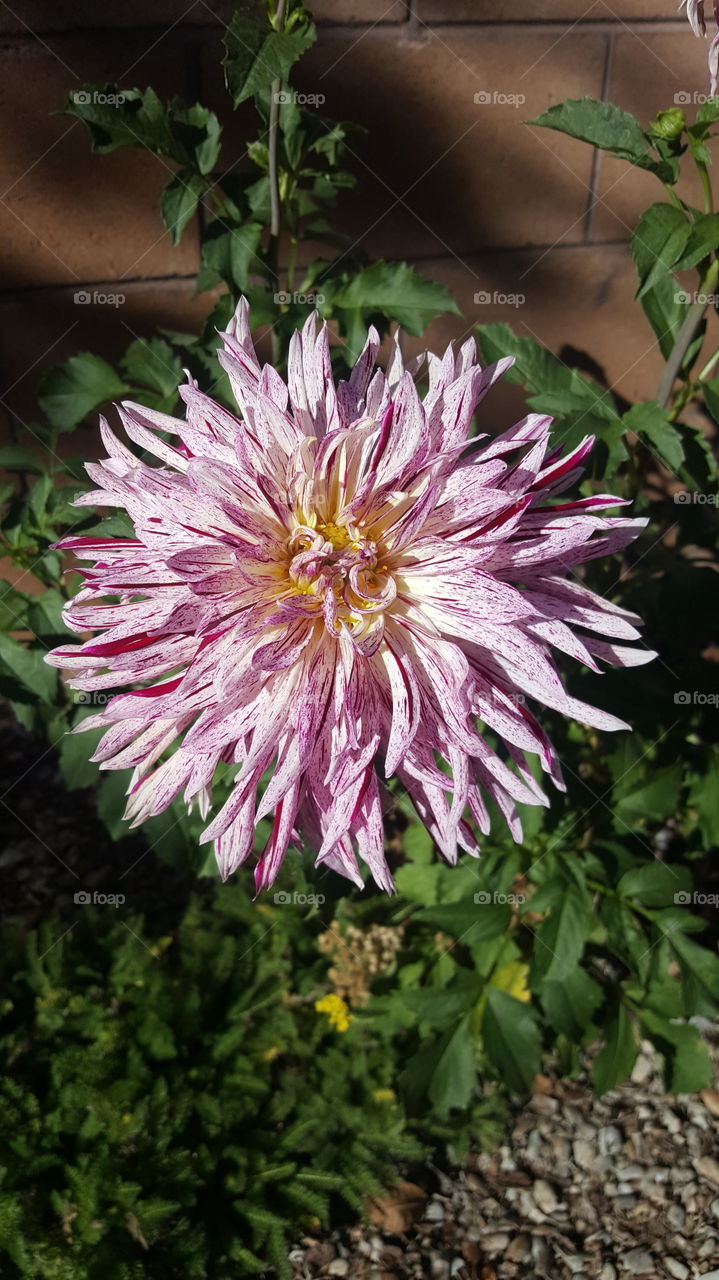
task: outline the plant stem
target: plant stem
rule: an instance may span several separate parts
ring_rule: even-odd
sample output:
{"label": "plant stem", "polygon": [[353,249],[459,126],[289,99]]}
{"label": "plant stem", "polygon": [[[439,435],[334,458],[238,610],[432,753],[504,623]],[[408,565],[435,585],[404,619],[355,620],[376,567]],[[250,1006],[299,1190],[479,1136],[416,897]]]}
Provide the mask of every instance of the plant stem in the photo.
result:
{"label": "plant stem", "polygon": [[[277,154],[280,102],[281,80],[278,76],[272,83],[271,91],[268,144],[268,174],[271,216],[270,221],[270,236],[267,254],[267,259],[275,292],[279,289],[279,240],[281,225],[281,210],[278,175]],[[286,0],[278,0],[274,23],[275,30],[282,32],[283,27]],[[278,335],[273,327],[272,334],[272,351],[273,363],[277,363],[280,352]]]}
{"label": "plant stem", "polygon": [[665,407],[670,398],[674,382],[680,370],[687,351],[694,338],[708,305],[707,295],[713,293],[719,278],[719,261],[715,260],[710,265],[701,283],[698,297],[691,306],[681,326],[664,370],[656,398],[660,406]]}
{"label": "plant stem", "polygon": [[709,174],[707,166],[698,161],[696,161],[697,166],[704,196],[704,209],[705,213],[709,213],[713,212],[713,196]]}

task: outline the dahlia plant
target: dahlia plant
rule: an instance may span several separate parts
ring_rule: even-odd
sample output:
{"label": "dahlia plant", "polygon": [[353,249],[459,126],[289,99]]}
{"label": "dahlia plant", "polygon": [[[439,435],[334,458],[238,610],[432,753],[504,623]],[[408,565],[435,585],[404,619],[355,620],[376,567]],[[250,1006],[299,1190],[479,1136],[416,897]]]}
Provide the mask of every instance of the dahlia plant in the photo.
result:
{"label": "dahlia plant", "polygon": [[[86,467],[97,488],[77,498],[77,504],[124,507],[134,527],[134,538],[67,537],[57,546],[93,563],[64,616],[73,631],[102,633],[78,646],[56,647],[47,661],[72,672],[72,686],[87,693],[129,686],[78,727],[106,729],[93,759],[105,770],[134,767],[125,817],[136,826],[165,809],[179,793],[206,818],[212,806],[212,783],[220,762],[238,766],[229,797],[204,830],[225,878],[249,857],[258,820],[274,813],[273,830],[254,870],[257,889],[272,885],[289,845],[306,841],[323,864],[363,886],[358,856],[383,890],[393,889],[383,838],[384,778],[397,775],[445,860],[456,863],[459,848],[478,854],[474,828],[489,831],[488,799],[496,805],[517,841],[522,835],[516,804],[548,804],[529,763],[532,755],[561,789],[560,761],[526,699],[603,730],[626,729],[625,723],[569,695],[551,655],[554,648],[597,671],[601,662],[631,667],[655,655],[623,643],[637,638],[636,617],[587,589],[575,571],[584,562],[625,548],[646,521],[604,514],[622,501],[607,494],[557,502],[579,475],[593,438],[566,453],[550,439],[551,418],[533,412],[500,436],[471,434],[474,411],[512,359],[480,367],[473,340],[439,358],[427,352],[429,384],[423,401],[396,340],[386,372],[375,367],[380,338],[373,328],[349,377],[334,386],[327,327],[311,316],[290,343],[287,384],[270,364],[261,367],[251,341],[248,303],[242,298],[218,354],[240,410],[236,417],[189,381],[182,389],[184,421],[128,401],[119,410],[127,437],[159,460],[155,466],[142,461],[101,422],[108,459]],[[489,744],[485,728],[504,741],[502,755]]]}

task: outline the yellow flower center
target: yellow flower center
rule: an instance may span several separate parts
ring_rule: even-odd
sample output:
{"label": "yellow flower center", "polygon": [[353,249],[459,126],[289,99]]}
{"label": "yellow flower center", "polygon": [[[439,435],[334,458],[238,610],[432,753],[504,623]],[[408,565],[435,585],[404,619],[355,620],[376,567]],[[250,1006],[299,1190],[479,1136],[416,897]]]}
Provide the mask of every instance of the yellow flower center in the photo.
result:
{"label": "yellow flower center", "polygon": [[346,528],[331,521],[326,523],[321,523],[317,525],[317,530],[327,542],[328,540],[334,549],[338,550],[342,549],[350,544],[351,540],[350,534]]}

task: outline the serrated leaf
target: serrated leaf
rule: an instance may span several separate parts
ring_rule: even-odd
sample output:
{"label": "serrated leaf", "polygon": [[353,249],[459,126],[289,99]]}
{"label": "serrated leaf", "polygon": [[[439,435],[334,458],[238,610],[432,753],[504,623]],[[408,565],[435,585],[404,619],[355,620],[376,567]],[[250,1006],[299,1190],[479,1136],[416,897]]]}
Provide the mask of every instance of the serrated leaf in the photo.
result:
{"label": "serrated leaf", "polygon": [[265,6],[261,4],[246,5],[234,14],[223,38],[225,53],[223,60],[226,87],[231,95],[235,107],[252,96],[267,91],[275,80],[286,81],[291,68],[316,38],[315,26],[305,19],[289,33],[268,30]]}
{"label": "serrated leaf", "polygon": [[719,248],[719,215],[712,213],[702,214],[691,226],[688,239],[679,259],[675,262],[674,269],[678,271],[696,266],[704,259]]}
{"label": "serrated leaf", "polygon": [[200,199],[206,190],[207,184],[203,176],[191,170],[183,169],[163,188],[160,201],[160,210],[162,218],[169,231],[173,245],[178,245],[184,230],[196,211]]}
{"label": "serrated leaf", "polygon": [[258,253],[263,227],[259,222],[249,222],[230,230],[222,229],[220,224],[214,224],[203,242],[201,266],[196,285],[198,293],[221,283],[225,282],[233,293],[247,291],[250,274],[263,270],[264,264]]}
{"label": "serrated leaf", "polygon": [[697,811],[698,824],[703,839],[709,847],[716,842],[719,831],[719,749],[714,747],[709,750],[703,776],[697,777],[692,782],[688,799],[689,805]]}
{"label": "serrated leaf", "polygon": [[657,454],[661,462],[671,471],[677,473],[684,461],[684,451],[680,432],[675,425],[667,420],[666,412],[654,400],[636,404],[625,414],[622,421],[626,429],[635,432],[644,443]]}
{"label": "serrated leaf", "polygon": [[661,821],[676,812],[682,779],[682,767],[680,761],[672,765],[654,771],[648,780],[637,786],[632,786],[631,779],[624,779],[613,795],[613,809],[619,821],[619,828],[624,829],[628,826],[652,820]]}
{"label": "serrated leaf", "polygon": [[634,116],[611,103],[586,96],[579,99],[570,99],[556,105],[528,123],[552,129],[593,145],[641,167],[648,167],[651,161],[648,141],[643,130]]}
{"label": "serrated leaf", "polygon": [[675,1094],[695,1093],[711,1084],[713,1079],[712,1063],[705,1043],[694,1026],[673,1023],[647,1009],[639,1009],[638,1015],[644,1031],[665,1059],[668,1091]]}
{"label": "serrated leaf", "polygon": [[64,110],[66,114],[83,121],[90,132],[93,150],[106,154],[122,146],[137,147],[168,157],[181,165],[208,175],[216,164],[219,153],[220,125],[215,114],[199,104],[185,107],[177,102],[163,103],[153,89],[119,89],[114,85],[106,85],[101,89],[91,86],[85,86],[72,92]]}
{"label": "serrated leaf", "polygon": [[25,691],[32,696],[33,701],[53,702],[57,691],[57,672],[43,661],[45,650],[31,649],[17,642],[6,633],[0,631],[0,666],[17,680]]}
{"label": "serrated leaf", "polygon": [[416,913],[416,919],[425,920],[439,929],[446,932],[464,945],[470,947],[477,943],[496,937],[506,931],[511,918],[511,908],[505,904],[481,903],[476,904],[458,903],[425,907]]}
{"label": "serrated leaf", "polygon": [[476,1085],[476,1046],[469,1027],[468,1020],[464,1019],[444,1038],[428,1091],[428,1097],[439,1115],[444,1115],[454,1108],[464,1109],[469,1105]]}
{"label": "serrated leaf", "polygon": [[528,1006],[502,991],[489,987],[487,994],[487,1001],[482,1022],[482,1037],[487,1054],[506,1085],[513,1093],[522,1093],[528,1090],[541,1065],[539,1030]]}
{"label": "serrated leaf", "polygon": [[558,903],[552,907],[549,916],[540,924],[532,958],[533,982],[540,978],[546,981],[556,981],[566,977],[577,965],[582,955],[589,931],[591,916],[591,898],[586,890],[581,891],[575,884],[566,885]]}
{"label": "serrated leaf", "polygon": [[539,993],[541,1003],[548,1022],[558,1033],[566,1035],[572,1042],[579,1042],[603,999],[602,988],[578,965],[573,971],[560,981],[542,981]]}
{"label": "serrated leaf", "polygon": [[[376,315],[398,323],[410,335],[419,336],[433,317],[443,314],[461,314],[455,301],[445,287],[420,275],[404,262],[390,263],[378,261],[356,272],[349,281],[330,294],[330,305],[333,312],[337,309],[347,314],[348,326],[352,313],[356,317],[369,317]],[[356,343],[354,334],[350,341]]]}
{"label": "serrated leaf", "polygon": [[654,269],[664,250],[667,239],[677,230],[685,216],[673,206],[660,203],[650,206],[641,217],[632,235],[632,254],[640,280],[643,285],[654,271],[654,283],[643,290],[641,300],[644,311],[658,339],[661,353],[668,358],[688,308],[689,300],[679,288],[673,275],[667,269],[658,275]]}
{"label": "serrated leaf", "polygon": [[[59,758],[61,774],[67,790],[83,789],[92,786],[102,777],[97,763],[91,763],[90,759],[105,731],[103,728],[75,734],[69,732],[64,735],[59,744]],[[73,716],[72,727],[76,726],[88,715],[93,713],[92,708],[81,709]]]}
{"label": "serrated leaf", "polygon": [[45,371],[41,377],[37,394],[38,403],[52,425],[61,430],[71,430],[102,405],[125,394],[129,388],[106,361],[89,353],[81,353],[71,358],[63,364],[55,366]]}
{"label": "serrated leaf", "polygon": [[674,866],[657,861],[627,870],[617,883],[617,892],[624,897],[637,899],[649,907],[662,907],[670,905],[676,901],[679,894],[679,902],[685,902],[691,891],[692,878],[690,870],[683,866]]}
{"label": "serrated leaf", "polygon": [[131,343],[122,360],[123,371],[128,381],[136,387],[146,388],[157,394],[144,399],[152,399],[151,408],[162,408],[167,412],[174,406],[178,386],[183,376],[181,359],[168,343],[157,336],[148,340],[139,339]]}

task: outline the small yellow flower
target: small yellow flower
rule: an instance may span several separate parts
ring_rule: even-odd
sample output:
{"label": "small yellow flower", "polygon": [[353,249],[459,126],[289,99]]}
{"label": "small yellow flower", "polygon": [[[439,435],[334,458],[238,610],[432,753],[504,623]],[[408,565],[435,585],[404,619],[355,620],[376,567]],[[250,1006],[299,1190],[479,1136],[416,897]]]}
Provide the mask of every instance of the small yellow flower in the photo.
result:
{"label": "small yellow flower", "polygon": [[326,1014],[331,1025],[339,1032],[343,1032],[347,1030],[352,1020],[348,1006],[343,999],[334,994],[328,994],[315,1002],[314,1006],[317,1012]]}
{"label": "small yellow flower", "polygon": [[372,1099],[378,1103],[391,1102],[395,1101],[396,1096],[393,1090],[388,1088],[379,1088],[373,1092]]}
{"label": "small yellow flower", "polygon": [[278,1056],[280,1051],[277,1046],[271,1046],[263,1052],[262,1057],[264,1061],[272,1061]]}

